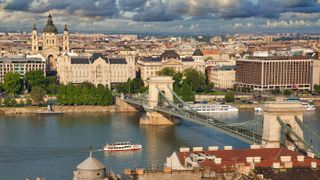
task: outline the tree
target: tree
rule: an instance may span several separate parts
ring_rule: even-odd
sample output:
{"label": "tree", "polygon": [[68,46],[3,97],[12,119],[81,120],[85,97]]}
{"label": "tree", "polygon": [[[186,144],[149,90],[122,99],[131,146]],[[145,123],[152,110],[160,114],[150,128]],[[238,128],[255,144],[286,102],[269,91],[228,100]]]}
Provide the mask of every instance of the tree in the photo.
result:
{"label": "tree", "polygon": [[25,75],[25,80],[28,91],[31,91],[32,89],[32,87],[37,87],[35,86],[42,87],[44,89],[46,88],[47,84],[46,79],[44,75],[44,72],[40,70],[37,70],[33,71],[28,71]]}
{"label": "tree", "polygon": [[44,97],[46,93],[45,90],[44,91],[41,87],[37,86],[34,86],[36,87],[33,87],[31,92],[30,95],[32,99],[36,104],[37,102],[37,104],[42,102]]}
{"label": "tree", "polygon": [[229,103],[232,102],[236,101],[235,100],[235,96],[234,93],[230,92],[228,92],[225,96],[224,100]]}
{"label": "tree", "polygon": [[319,94],[320,94],[320,85],[315,85],[314,87],[314,91]]}
{"label": "tree", "polygon": [[293,92],[291,90],[287,89],[286,88],[283,92],[284,95],[288,96],[292,94]]}
{"label": "tree", "polygon": [[204,92],[209,93],[213,88],[214,90],[214,83],[210,82],[206,85],[205,84],[204,91]]}
{"label": "tree", "polygon": [[6,99],[5,97],[3,104],[7,107],[13,107],[17,105],[17,101],[13,98],[11,98],[7,97]]}
{"label": "tree", "polygon": [[22,88],[20,76],[21,75],[15,72],[9,72],[5,75],[4,82],[4,88],[9,94],[14,95],[18,94]]}
{"label": "tree", "polygon": [[162,70],[156,73],[160,76],[174,76],[175,72],[176,73],[174,69],[170,67],[163,67],[165,68],[161,69]]}
{"label": "tree", "polygon": [[141,89],[144,88],[144,83],[140,78],[137,78],[133,79],[130,85],[131,93],[136,93],[140,92]]}
{"label": "tree", "polygon": [[195,94],[192,90],[192,89],[187,83],[183,83],[183,84],[180,90],[180,93],[179,93],[181,97],[184,101],[194,101],[195,97],[194,99]]}
{"label": "tree", "polygon": [[202,73],[193,68],[189,68],[184,71],[185,80],[183,81],[187,83],[192,87],[192,90],[198,92],[202,92],[203,90],[203,88],[206,84],[205,80],[206,80],[204,73]]}
{"label": "tree", "polygon": [[103,85],[100,84],[96,87],[93,85],[89,83],[84,83],[77,85],[71,84],[65,85],[61,85],[58,87],[57,96],[57,101],[59,104],[68,105],[101,105],[105,106],[110,105],[114,103],[114,99],[109,89]]}
{"label": "tree", "polygon": [[46,77],[45,81],[46,81],[45,85],[46,84],[45,90],[49,93],[52,94],[56,94],[58,89],[59,83],[56,77],[52,76],[48,76],[50,77]]}
{"label": "tree", "polygon": [[32,104],[32,100],[28,98],[25,103],[26,106],[31,106]]}

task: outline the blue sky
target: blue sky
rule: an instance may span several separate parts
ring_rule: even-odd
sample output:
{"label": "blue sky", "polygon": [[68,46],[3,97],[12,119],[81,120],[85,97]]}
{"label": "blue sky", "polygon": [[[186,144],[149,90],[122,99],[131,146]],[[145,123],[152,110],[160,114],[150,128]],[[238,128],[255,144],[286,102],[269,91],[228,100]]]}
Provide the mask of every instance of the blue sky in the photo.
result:
{"label": "blue sky", "polygon": [[281,32],[290,32],[317,33],[320,26],[320,0],[0,0],[0,28],[11,30],[30,30],[35,22],[40,30],[44,25],[49,11],[53,14],[55,23],[61,30],[65,23],[69,25],[71,30],[76,31],[80,30],[87,31],[126,32],[143,32],[148,33],[152,32],[173,33],[212,34],[235,33],[266,32],[274,33]]}

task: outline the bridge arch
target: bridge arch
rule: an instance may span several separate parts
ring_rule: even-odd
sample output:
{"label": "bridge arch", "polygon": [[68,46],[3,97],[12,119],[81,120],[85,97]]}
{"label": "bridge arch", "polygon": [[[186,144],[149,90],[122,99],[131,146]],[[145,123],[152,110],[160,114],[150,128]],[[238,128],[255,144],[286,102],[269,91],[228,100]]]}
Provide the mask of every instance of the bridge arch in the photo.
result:
{"label": "bridge arch", "polygon": [[173,95],[169,88],[173,89],[173,85],[174,81],[173,81],[172,77],[168,76],[154,76],[156,77],[152,77],[147,81],[149,85],[149,96],[148,103],[150,108],[153,108],[159,105],[161,102],[166,104],[164,100],[163,102],[160,94],[160,92],[164,94],[169,101],[173,101]]}

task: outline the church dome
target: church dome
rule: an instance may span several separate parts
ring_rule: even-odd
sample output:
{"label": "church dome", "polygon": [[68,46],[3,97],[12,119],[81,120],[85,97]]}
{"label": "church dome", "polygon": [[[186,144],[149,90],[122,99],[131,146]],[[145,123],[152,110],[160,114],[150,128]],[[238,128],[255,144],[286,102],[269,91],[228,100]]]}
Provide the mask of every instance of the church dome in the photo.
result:
{"label": "church dome", "polygon": [[49,14],[48,18],[47,23],[44,28],[43,31],[45,33],[53,33],[57,34],[58,33],[57,29],[53,23],[51,14]]}

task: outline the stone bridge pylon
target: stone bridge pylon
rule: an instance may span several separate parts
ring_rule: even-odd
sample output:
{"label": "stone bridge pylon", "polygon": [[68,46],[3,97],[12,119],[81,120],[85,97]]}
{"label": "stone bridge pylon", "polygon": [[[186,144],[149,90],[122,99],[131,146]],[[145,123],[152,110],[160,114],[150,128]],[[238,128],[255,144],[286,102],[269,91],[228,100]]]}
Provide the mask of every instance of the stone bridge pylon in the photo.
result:
{"label": "stone bridge pylon", "polygon": [[173,95],[169,88],[173,89],[173,84],[174,82],[171,76],[156,76],[152,77],[147,81],[149,86],[148,103],[147,107],[145,107],[146,111],[146,115],[145,117],[141,117],[140,122],[140,124],[153,125],[172,125],[177,123],[178,121],[176,118],[171,115],[161,113],[154,110],[158,106],[162,105],[166,106],[167,105],[165,100],[161,96],[159,91],[160,91],[166,96],[169,101],[173,101]]}

